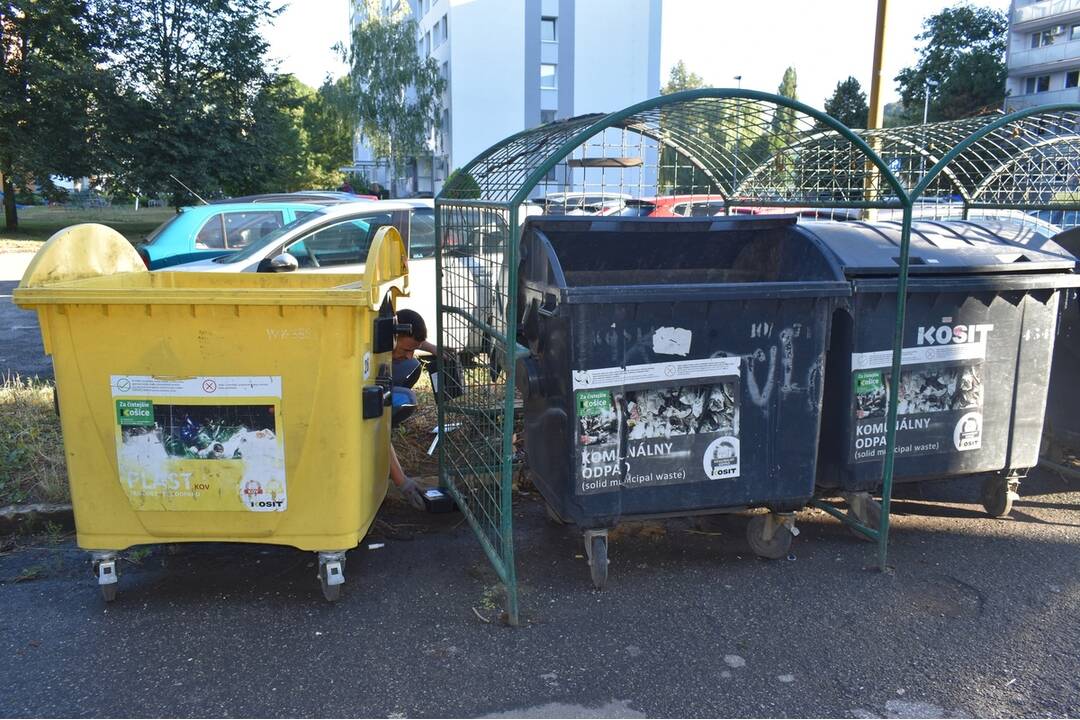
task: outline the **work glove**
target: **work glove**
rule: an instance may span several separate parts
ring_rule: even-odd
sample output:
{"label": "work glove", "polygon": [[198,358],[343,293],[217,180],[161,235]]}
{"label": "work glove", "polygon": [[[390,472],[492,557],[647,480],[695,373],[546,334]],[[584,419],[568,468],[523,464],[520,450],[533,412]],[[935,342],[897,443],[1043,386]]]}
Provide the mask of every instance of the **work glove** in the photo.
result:
{"label": "work glove", "polygon": [[411,477],[406,477],[405,482],[398,488],[408,502],[417,510],[425,510],[425,504],[423,498],[423,490]]}

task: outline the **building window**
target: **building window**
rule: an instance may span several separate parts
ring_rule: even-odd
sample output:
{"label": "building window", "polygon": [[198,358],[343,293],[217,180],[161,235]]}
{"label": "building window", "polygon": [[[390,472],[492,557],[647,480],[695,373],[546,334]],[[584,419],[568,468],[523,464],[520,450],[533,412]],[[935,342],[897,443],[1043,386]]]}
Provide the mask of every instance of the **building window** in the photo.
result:
{"label": "building window", "polygon": [[555,121],[556,110],[541,110],[540,116],[541,124],[546,124]]}
{"label": "building window", "polygon": [[444,61],[440,68],[440,77],[444,82],[448,82],[449,74],[448,61]]}
{"label": "building window", "polygon": [[434,47],[437,48],[441,46],[443,38],[442,25],[442,20],[441,20],[435,24],[433,28],[433,37]]}
{"label": "building window", "polygon": [[441,23],[442,31],[442,40],[445,41],[448,39],[448,15],[443,15]]}
{"label": "building window", "polygon": [[1066,72],[1064,88],[1075,88],[1080,86],[1080,70]]}
{"label": "building window", "polygon": [[545,42],[557,42],[556,25],[556,18],[552,17],[543,17],[541,20],[541,40]]}
{"label": "building window", "polygon": [[430,31],[425,33],[424,40],[424,57],[430,56],[431,51],[431,35]]}
{"label": "building window", "polygon": [[1035,48],[1052,45],[1055,40],[1055,36],[1050,29],[1035,33],[1031,37],[1031,48]]}
{"label": "building window", "polygon": [[555,64],[540,64],[540,88],[553,89],[557,87],[556,83],[557,67]]}
{"label": "building window", "polygon": [[1025,89],[1027,94],[1031,94],[1045,92],[1050,89],[1050,75],[1042,75],[1044,76],[1030,77],[1026,79]]}
{"label": "building window", "polygon": [[429,0],[422,0],[420,12],[420,16],[423,17],[428,12],[430,8],[430,4]]}

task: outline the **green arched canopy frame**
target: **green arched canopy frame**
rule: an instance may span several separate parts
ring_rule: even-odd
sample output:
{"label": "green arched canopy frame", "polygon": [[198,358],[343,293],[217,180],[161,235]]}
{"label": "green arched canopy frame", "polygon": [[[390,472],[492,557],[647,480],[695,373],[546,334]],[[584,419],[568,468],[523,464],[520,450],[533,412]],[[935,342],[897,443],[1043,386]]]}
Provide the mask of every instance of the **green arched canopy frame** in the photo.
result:
{"label": "green arched canopy frame", "polygon": [[[1075,197],[1045,197],[1045,188],[1027,187],[1009,171],[1037,144],[1030,136],[1046,135],[1047,117],[1053,132],[1043,145],[1059,157],[1064,142],[1071,168],[1080,167],[1080,105],[1058,105],[1022,111],[1006,116],[885,130],[855,131],[825,114],[789,98],[748,90],[707,88],[656,97],[611,114],[595,114],[554,122],[511,135],[476,156],[450,179],[436,199],[438,335],[441,346],[464,350],[469,365],[460,394],[438,389],[440,478],[464,512],[506,589],[507,618],[516,625],[518,613],[511,498],[515,474],[515,369],[517,326],[518,240],[521,223],[535,208],[530,199],[559,197],[558,193],[581,188],[579,195],[559,199],[596,209],[611,201],[630,207],[644,195],[685,195],[695,200],[716,198],[728,211],[766,212],[768,208],[856,208],[868,213],[886,208],[903,213],[891,375],[899,378],[905,313],[913,206],[928,194],[947,192],[962,196],[965,215],[970,207],[1080,207]],[[854,529],[877,541],[879,565],[886,568],[899,383],[889,385],[881,525],[875,529],[856,524]],[[1041,205],[1016,203],[1025,192],[1040,194]],[[1012,191],[1002,193],[1000,179],[1012,178]]]}

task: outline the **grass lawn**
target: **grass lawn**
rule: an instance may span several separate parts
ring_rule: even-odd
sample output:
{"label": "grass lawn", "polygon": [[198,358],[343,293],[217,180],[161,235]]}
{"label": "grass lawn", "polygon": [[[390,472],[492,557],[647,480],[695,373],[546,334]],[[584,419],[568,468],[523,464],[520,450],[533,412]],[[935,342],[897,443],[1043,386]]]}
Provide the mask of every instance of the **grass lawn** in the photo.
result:
{"label": "grass lawn", "polygon": [[51,382],[6,376],[0,383],[0,506],[29,502],[66,502],[70,498],[66,470],[66,465],[59,420],[54,410],[53,387]]}
{"label": "grass lawn", "polygon": [[174,208],[142,208],[136,212],[132,207],[75,208],[34,206],[18,209],[19,229],[15,233],[0,226],[0,252],[34,251],[43,242],[59,230],[71,225],[83,223],[98,223],[106,225],[116,230],[134,243],[175,214]]}

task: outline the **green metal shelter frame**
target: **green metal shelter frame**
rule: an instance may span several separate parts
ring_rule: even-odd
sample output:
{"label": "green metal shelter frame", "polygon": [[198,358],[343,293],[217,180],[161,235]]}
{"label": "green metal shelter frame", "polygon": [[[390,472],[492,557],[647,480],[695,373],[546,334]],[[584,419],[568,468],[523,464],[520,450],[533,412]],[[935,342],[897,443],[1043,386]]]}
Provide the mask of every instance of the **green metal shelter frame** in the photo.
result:
{"label": "green metal shelter frame", "polygon": [[[892,130],[853,131],[827,115],[789,98],[747,90],[701,89],[657,97],[608,115],[594,114],[551,123],[512,135],[481,153],[450,178],[436,200],[437,331],[440,347],[458,350],[465,366],[461,388],[438,387],[440,480],[458,503],[505,588],[506,620],[517,625],[519,610],[514,554],[512,497],[515,462],[515,362],[518,355],[518,242],[522,222],[538,208],[533,200],[559,204],[562,212],[591,212],[606,208],[632,212],[637,198],[672,194],[689,208],[716,200],[729,212],[768,212],[767,208],[818,208],[900,212],[902,226],[892,364],[893,377],[899,377],[907,289],[910,236],[914,202],[934,192],[960,193],[966,213],[971,207],[1036,207],[1028,203],[1038,193],[1042,207],[1065,207],[1065,196],[1053,194],[1031,173],[1026,188],[1004,188],[1015,169],[1045,160],[1036,146],[1057,158],[1066,153],[1073,182],[1080,157],[1080,106],[1058,106],[1018,112],[989,122],[979,119]],[[881,524],[876,528],[861,525],[826,503],[814,502],[877,543],[879,567],[886,568],[899,384],[892,383],[889,390]]]}

